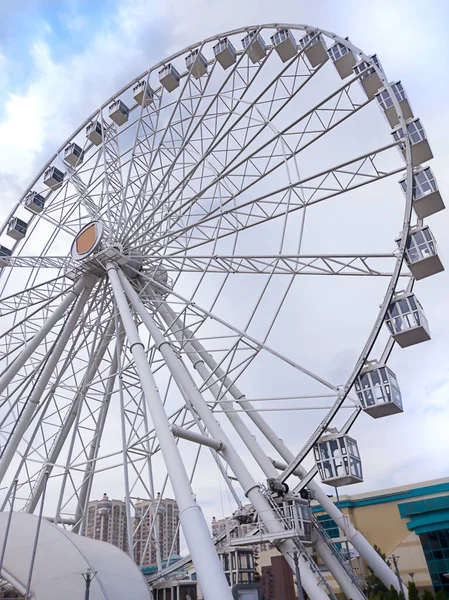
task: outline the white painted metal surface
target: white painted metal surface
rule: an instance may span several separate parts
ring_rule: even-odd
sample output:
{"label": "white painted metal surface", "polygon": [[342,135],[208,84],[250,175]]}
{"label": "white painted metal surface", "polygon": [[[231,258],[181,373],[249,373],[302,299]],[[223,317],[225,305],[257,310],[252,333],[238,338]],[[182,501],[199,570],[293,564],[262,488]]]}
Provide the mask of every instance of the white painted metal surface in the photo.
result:
{"label": "white painted metal surface", "polygon": [[[304,25],[280,24],[249,27],[213,36],[170,57],[134,79],[86,120],[49,160],[6,220],[19,214],[31,189],[46,196],[41,212],[32,212],[26,237],[1,259],[0,314],[5,324],[0,341],[5,363],[0,388],[10,404],[0,416],[7,443],[0,466],[3,477],[2,509],[8,508],[15,476],[20,481],[19,510],[35,510],[42,495],[45,470],[49,469],[48,485],[52,517],[79,532],[85,531],[87,504],[97,479],[119,473],[129,522],[133,512],[133,489],[153,499],[152,510],[157,511],[156,492],[168,485],[158,477],[161,472],[172,480],[173,492],[183,509],[181,521],[207,600],[218,598],[215,583],[221,577],[201,510],[192,497],[204,452],[210,455],[242,517],[251,520],[234,485],[239,485],[257,511],[266,534],[278,539],[286,556],[300,548],[302,577],[312,600],[324,599],[326,586],[295,532],[277,512],[278,503],[291,502],[302,487],[308,487],[386,585],[398,587],[398,580],[367,542],[341,514],[301,464],[325,430],[351,401],[353,386],[379,334],[399,279],[406,278],[408,292],[414,283],[403,263],[412,221],[412,203],[418,216],[443,208],[436,186],[413,199],[417,155],[416,124],[386,146],[351,150],[351,138],[343,134],[347,156],[343,162],[334,153],[321,169],[320,161],[326,142],[367,111],[358,79],[370,100],[380,87],[387,93],[399,122],[404,123],[407,108],[388,83],[378,62],[343,37]],[[331,381],[299,355],[307,328],[294,331],[306,313],[296,305],[291,317],[296,282],[322,281],[311,275],[327,276],[323,281],[369,281],[379,286],[380,309],[365,343],[345,382]],[[389,180],[404,168],[398,146],[406,162],[402,216],[392,236],[403,223],[398,252],[391,252],[391,238],[374,254],[363,246],[332,252],[335,232],[325,233],[326,251],[305,246],[315,235],[308,230],[316,212],[360,198],[372,183]],[[284,410],[289,424],[300,410],[314,411],[318,400],[326,402],[296,457],[260,413]],[[290,409],[280,388],[250,402],[235,384],[261,380],[269,387],[265,374],[280,364],[279,386],[310,387],[311,391],[292,399],[301,404]],[[331,554],[325,540],[316,538],[315,547],[350,598],[365,599],[341,557]],[[92,252],[69,255],[70,246],[84,226],[96,220],[104,232]],[[65,177],[41,183],[46,168],[64,164],[64,149],[76,143],[85,150],[82,165],[69,163]],[[268,458],[264,445],[245,424],[249,418],[286,462],[280,475]],[[123,299],[122,287],[153,335],[136,336],[136,322]],[[113,101],[127,103],[134,94],[125,126],[122,116],[111,123],[108,110]],[[311,87],[320,90],[320,77],[326,78],[327,97],[319,96],[305,109],[301,102]],[[82,308],[75,302],[89,273],[96,278]],[[122,282],[112,290],[105,268],[108,261],[111,274],[123,268]],[[187,474],[189,451],[209,443]],[[361,409],[357,405],[340,433],[346,435]],[[150,531],[146,544],[157,549],[161,560],[157,533]],[[289,497],[284,484],[299,476],[302,480]],[[342,81],[324,63],[330,55]],[[120,408],[120,423],[115,422],[110,405]],[[151,103],[143,92],[142,81],[153,91]],[[136,531],[128,525],[127,534],[131,547]],[[382,212],[382,225],[389,225],[390,211]],[[241,457],[240,448],[249,453],[251,466]],[[307,36],[309,41],[297,49],[294,42]],[[219,593],[226,599],[230,591],[223,586]],[[274,345],[269,332],[282,337]],[[191,71],[183,69],[189,56]]]}
{"label": "white painted metal surface", "polygon": [[[85,589],[85,582],[82,575],[89,569],[96,574],[91,583],[90,600],[123,600],[128,597],[137,600],[150,600],[151,596],[147,585],[139,569],[126,554],[111,544],[76,535],[54,525],[43,519],[39,535],[39,542],[34,565],[31,591],[33,600],[78,600],[84,597]],[[19,593],[25,594],[38,518],[34,515],[23,513],[13,513],[1,576],[14,583]],[[9,512],[0,513],[0,538],[3,542]]]}

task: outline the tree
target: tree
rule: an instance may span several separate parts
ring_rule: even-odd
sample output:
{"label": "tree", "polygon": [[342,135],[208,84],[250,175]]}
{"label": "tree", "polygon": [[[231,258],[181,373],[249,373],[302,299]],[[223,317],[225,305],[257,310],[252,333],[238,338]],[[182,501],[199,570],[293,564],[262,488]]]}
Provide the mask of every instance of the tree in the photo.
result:
{"label": "tree", "polygon": [[434,596],[433,595],[429,590],[425,590],[422,595],[421,598],[423,600],[434,600]]}
{"label": "tree", "polygon": [[440,589],[436,594],[435,596],[435,600],[447,600],[447,597],[444,591],[445,590]]}
{"label": "tree", "polygon": [[[387,588],[374,572],[368,564],[367,566],[369,573],[365,579],[365,585],[366,595],[372,600],[387,600],[389,597],[389,592]],[[386,559],[386,555],[379,547],[375,545],[374,548],[381,558],[385,561],[388,566],[390,566],[390,562]],[[393,600],[398,600],[397,597]]]}
{"label": "tree", "polygon": [[419,600],[420,596],[419,597],[419,592],[417,588],[415,583],[411,580],[408,584],[408,588],[409,600]]}
{"label": "tree", "polygon": [[397,591],[393,585],[391,585],[388,594],[388,600],[399,600],[399,595]]}

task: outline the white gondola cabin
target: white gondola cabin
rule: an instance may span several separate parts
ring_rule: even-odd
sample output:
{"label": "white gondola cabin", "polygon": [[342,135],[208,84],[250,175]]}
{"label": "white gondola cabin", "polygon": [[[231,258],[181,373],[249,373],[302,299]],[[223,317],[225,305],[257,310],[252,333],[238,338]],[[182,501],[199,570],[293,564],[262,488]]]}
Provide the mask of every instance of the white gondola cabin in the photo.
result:
{"label": "white gondola cabin", "polygon": [[180,75],[173,65],[169,63],[162,68],[159,72],[159,80],[161,84],[168,92],[172,92],[179,86],[180,82]]}
{"label": "white gondola cabin", "polygon": [[52,166],[45,171],[44,176],[43,183],[54,190],[61,187],[62,183],[64,179],[64,173],[56,167]]}
{"label": "white gondola cabin", "polygon": [[[405,260],[411,272],[417,281],[438,273],[444,271],[444,267],[439,257],[436,242],[428,226],[417,226],[410,229],[409,236],[406,243]],[[400,237],[396,241],[400,244]]]}
{"label": "white gondola cabin", "polygon": [[260,34],[258,34],[256,30],[255,30],[248,33],[242,40],[243,49],[246,50],[249,57],[252,63],[254,64],[258,62],[264,58],[266,54],[266,46],[265,42]]}
{"label": "white gondola cabin", "polygon": [[292,58],[297,54],[298,48],[296,41],[293,35],[289,29],[282,29],[277,31],[277,33],[271,37],[272,45],[273,43],[274,48],[278,55],[284,63]]}
{"label": "white gondola cabin", "polygon": [[24,207],[31,212],[36,214],[41,213],[43,209],[45,204],[45,198],[40,194],[34,191],[30,191],[26,196],[24,202]]}
{"label": "white gondola cabin", "polygon": [[97,146],[101,145],[103,137],[103,134],[101,122],[97,120],[90,123],[86,128],[86,136],[88,140]]}
{"label": "white gondola cabin", "polygon": [[222,67],[225,70],[234,64],[235,64],[236,60],[237,53],[235,48],[228,38],[222,38],[213,48],[214,56]]}
{"label": "white gondola cabin", "polygon": [[25,237],[27,230],[28,224],[22,220],[17,217],[13,217],[8,224],[7,230],[6,234],[17,241],[21,240]]}
{"label": "white gondola cabin", "polygon": [[315,445],[314,450],[315,461],[323,483],[336,487],[361,482],[363,481],[361,460],[356,441],[347,435],[336,432],[323,435]]}
{"label": "white gondola cabin", "polygon": [[[360,82],[369,100],[373,99],[378,91],[383,85],[382,81],[374,66],[367,62],[368,61],[361,60],[354,66],[353,70],[356,75],[360,74]],[[375,54],[370,57],[379,70],[383,71],[379,60]]]}
{"label": "white gondola cabin", "polygon": [[311,32],[299,40],[299,44],[309,62],[313,68],[317,67],[327,61],[329,57],[324,39],[321,34]]}
{"label": "white gondola cabin", "polygon": [[[410,140],[412,157],[412,165],[416,167],[433,158],[433,155],[424,129],[419,118],[416,118],[406,121],[407,132]],[[401,126],[397,126],[392,132],[393,137],[395,141],[400,142],[404,139],[404,132]],[[405,142],[399,143],[399,148],[404,158],[406,158],[406,149]]]}
{"label": "white gondola cabin", "polygon": [[10,262],[6,259],[11,256],[13,251],[1,245],[0,246],[0,267],[2,268],[8,265],[8,262]]}
{"label": "white gondola cabin", "polygon": [[112,103],[109,107],[109,117],[119,126],[121,126],[128,121],[129,115],[129,108],[124,104],[122,100],[118,99]]}
{"label": "white gondola cabin", "polygon": [[328,53],[341,79],[344,79],[353,73],[353,69],[356,64],[356,58],[353,52],[343,44],[338,42],[328,49]]}
{"label": "white gondola cabin", "polygon": [[[419,219],[423,219],[444,209],[445,207],[434,176],[430,168],[424,166],[413,169],[413,207]],[[405,195],[407,191],[407,183],[405,174],[399,182]]]}
{"label": "white gondola cabin", "polygon": [[64,161],[71,165],[71,166],[75,167],[82,163],[84,158],[84,152],[80,146],[75,143],[71,143],[64,149]]}
{"label": "white gondola cabin", "polygon": [[298,536],[304,543],[312,543],[312,519],[310,507],[308,501],[298,497],[294,497],[292,500],[284,501],[279,508],[281,515],[281,519],[286,525],[288,529],[296,531]]}
{"label": "white gondola cabin", "polygon": [[[378,103],[385,115],[389,123],[391,128],[396,127],[399,123],[398,115],[394,106],[392,97],[387,89],[383,86],[375,96]],[[406,121],[414,117],[412,110],[405,91],[400,81],[398,81],[390,84],[392,91],[400,106],[403,116]]]}
{"label": "white gondola cabin", "polygon": [[187,71],[190,71],[194,78],[198,79],[206,74],[208,65],[207,60],[201,52],[197,49],[192,52],[185,58]]}
{"label": "white gondola cabin", "polygon": [[417,344],[431,339],[429,326],[421,305],[420,304],[413,293],[403,292],[394,295],[386,314],[385,322],[393,338],[402,348]]}
{"label": "white gondola cabin", "polygon": [[137,83],[133,88],[133,96],[135,101],[141,106],[146,107],[153,101],[154,96],[154,92],[147,82],[144,80]]}
{"label": "white gondola cabin", "polygon": [[381,364],[376,361],[366,363],[355,382],[355,390],[362,406],[364,412],[375,418],[379,418],[403,412],[403,407],[401,394],[395,374],[385,364]]}

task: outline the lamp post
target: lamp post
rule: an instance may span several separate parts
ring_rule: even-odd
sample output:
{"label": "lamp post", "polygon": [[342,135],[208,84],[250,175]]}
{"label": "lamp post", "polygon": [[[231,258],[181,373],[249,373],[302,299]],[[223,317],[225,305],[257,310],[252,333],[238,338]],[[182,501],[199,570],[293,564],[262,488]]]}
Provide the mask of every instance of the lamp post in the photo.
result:
{"label": "lamp post", "polygon": [[89,600],[90,594],[90,586],[92,581],[95,577],[97,573],[98,572],[93,572],[91,568],[89,567],[86,572],[87,573],[82,573],[82,575],[85,581],[85,600]]}
{"label": "lamp post", "polygon": [[398,580],[400,590],[403,595],[404,591],[402,579],[401,579],[398,567],[398,561],[399,557],[393,554],[389,557],[392,560],[395,568],[395,572]]}

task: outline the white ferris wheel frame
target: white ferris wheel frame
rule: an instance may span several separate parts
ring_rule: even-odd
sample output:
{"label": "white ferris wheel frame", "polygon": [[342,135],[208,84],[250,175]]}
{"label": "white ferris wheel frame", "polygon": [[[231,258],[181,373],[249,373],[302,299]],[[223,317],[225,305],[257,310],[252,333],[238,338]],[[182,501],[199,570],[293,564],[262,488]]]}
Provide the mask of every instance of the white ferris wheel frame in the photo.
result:
{"label": "white ferris wheel frame", "polygon": [[[4,477],[26,432],[57,363],[65,356],[59,379],[70,366],[69,354],[64,354],[67,343],[83,312],[82,325],[94,335],[91,362],[83,378],[82,389],[89,387],[115,334],[115,348],[110,355],[110,374],[105,378],[104,399],[110,399],[118,384],[121,407],[125,406],[123,386],[117,372],[122,364],[121,351],[126,337],[147,395],[158,397],[134,315],[146,326],[155,344],[150,351],[160,351],[185,399],[186,413],[171,416],[171,426],[165,413],[151,414],[153,423],[159,419],[161,430],[148,430],[143,438],[150,453],[160,444],[172,480],[183,481],[183,487],[174,494],[183,507],[181,520],[205,598],[229,598],[228,589],[220,582],[221,572],[216,556],[206,560],[204,550],[211,547],[194,498],[187,498],[191,480],[176,457],[176,438],[193,439],[210,448],[235,500],[239,503],[222,460],[229,465],[259,515],[269,514],[264,523],[293,569],[295,551],[300,551],[302,582],[310,598],[324,600],[325,594],[322,582],[300,546],[280,534],[286,528],[275,521],[271,501],[244,469],[244,465],[214,418],[212,406],[204,401],[161,331],[177,340],[219,408],[224,412],[266,476],[283,485],[292,475],[300,478],[295,494],[307,486],[386,585],[398,587],[397,578],[315,482],[316,468],[308,472],[300,465],[344,404],[377,339],[401,273],[412,214],[412,155],[408,133],[404,135],[407,192],[399,248],[395,254],[275,255],[206,254],[177,251],[170,254],[146,255],[144,240],[156,230],[151,221],[167,200],[156,197],[153,211],[141,221],[142,197],[143,182],[133,204],[128,206],[126,193],[131,185],[131,167],[126,182],[121,179],[122,159],[113,131],[103,120],[104,109],[142,79],[149,85],[150,77],[165,65],[222,38],[257,31],[286,29],[322,36],[344,45],[374,70],[390,95],[400,124],[407,133],[401,107],[379,66],[351,42],[327,31],[303,25],[269,24],[232,30],[183,49],[138,76],[95,111],[56,151],[32,182],[1,227],[0,236],[46,170],[89,123],[99,119],[105,133],[100,149],[104,157],[105,203],[100,208],[75,170],[68,167],[70,181],[78,192],[63,224],[45,212],[30,219],[29,226],[43,219],[61,231],[73,236],[77,233],[70,218],[79,203],[89,220],[104,219],[105,237],[112,246],[120,222],[124,223],[121,232],[147,226],[137,237],[123,236],[117,254],[104,255],[95,265],[80,266],[70,258],[54,255],[28,256],[21,251],[9,257],[0,282],[4,290],[14,269],[32,269],[23,297],[13,294],[0,300],[2,316],[24,309],[27,323],[35,312],[47,310],[47,319],[31,340],[13,348],[12,353],[23,347],[21,355],[0,376],[1,395],[69,307],[73,306],[60,332],[39,358],[42,369],[29,401],[13,429],[0,463],[0,477]],[[181,312],[177,315],[165,300],[167,294],[204,319],[211,318],[220,324],[220,316],[184,296],[157,274],[167,268],[174,272],[269,274],[386,277],[390,280],[372,330],[345,385],[336,386],[269,347],[267,343],[222,320],[223,325],[254,348],[263,349],[326,386],[335,402],[301,451],[295,457],[242,392],[228,371],[208,354],[201,340],[186,325]],[[64,481],[54,522],[71,524],[76,532],[85,528],[85,511],[97,463],[101,430],[107,416],[106,401],[95,420],[92,443],[84,448],[88,460],[79,459],[76,468],[86,467],[82,486],[78,491],[78,509],[72,521],[63,516]],[[322,188],[316,179],[343,171],[357,176],[360,160],[374,165],[375,157],[399,144],[394,143],[305,179],[297,178],[275,192],[281,196],[297,187],[311,190],[311,195],[295,211],[365,184],[359,184],[342,189],[326,187],[327,195],[314,197]],[[365,596],[354,580],[321,539],[316,542],[319,551],[347,596],[359,600]],[[146,292],[137,292],[129,281],[139,270],[131,264],[124,270],[117,261],[125,245],[133,248],[133,257],[147,269]],[[107,277],[92,299],[89,293],[106,271],[113,291],[113,317],[99,329],[89,321],[89,311],[105,312],[110,303],[107,297]],[[238,413],[243,412],[277,451],[284,463],[269,460]],[[35,510],[46,480],[43,469],[25,510]],[[200,220],[203,227],[228,211],[222,205]],[[362,410],[358,402],[340,432],[347,433]],[[48,281],[37,281],[38,270],[57,269],[60,275]],[[171,111],[174,116],[192,73],[181,73],[182,90]],[[61,427],[68,433],[76,424],[80,414],[74,411]],[[394,260],[394,269],[381,271],[375,266],[378,259]],[[210,147],[189,171],[189,176],[209,160]],[[128,501],[128,546],[132,554],[133,539],[130,505]],[[389,173],[378,170],[368,184],[404,170],[404,166]],[[360,75],[349,78],[332,97],[358,83]],[[49,194],[48,200],[57,206],[70,205],[70,200]],[[272,129],[274,140],[283,140],[283,134],[267,120],[262,127]],[[27,389],[35,374],[28,371],[18,385]],[[395,341],[390,337],[380,360],[386,361]],[[62,434],[52,448],[56,459],[65,438]],[[156,239],[156,249],[168,244],[168,233]],[[129,159],[132,164],[140,130],[138,126]],[[126,496],[131,496],[128,469],[124,469]],[[257,110],[257,99],[246,104],[244,113]],[[125,437],[123,441],[123,462],[126,467],[128,459]],[[82,404],[82,392],[78,390],[73,406]],[[148,496],[155,498],[150,472]],[[322,136],[342,121],[323,127]],[[192,225],[177,231],[181,236],[197,226]],[[193,246],[199,248],[213,239],[207,237]],[[156,311],[158,320],[148,312],[148,301]],[[63,298],[58,309],[44,308]],[[228,164],[224,173],[217,173],[217,180],[226,180]],[[308,112],[315,113],[329,98],[325,99]],[[167,194],[169,199],[182,185],[182,181]],[[176,155],[177,160],[194,132],[188,131],[190,137]],[[246,228],[237,218],[235,232]],[[277,218],[276,211],[257,222]],[[239,62],[246,58],[246,50],[237,53]],[[140,111],[139,122],[145,108],[137,105],[131,109]],[[414,279],[410,275],[407,290],[411,291]],[[283,148],[285,165],[296,153],[288,157]],[[57,463],[46,460],[47,471]],[[201,434],[188,433],[194,425]],[[163,217],[169,221],[177,209]],[[263,195],[250,203],[264,202]],[[51,249],[54,240],[50,238],[46,248]],[[311,79],[319,68],[309,70]],[[185,420],[189,408],[193,418]],[[165,569],[166,576],[177,567]],[[303,55],[303,48],[292,61]],[[1,509],[8,507],[8,496]],[[161,571],[153,579],[161,579]]]}

